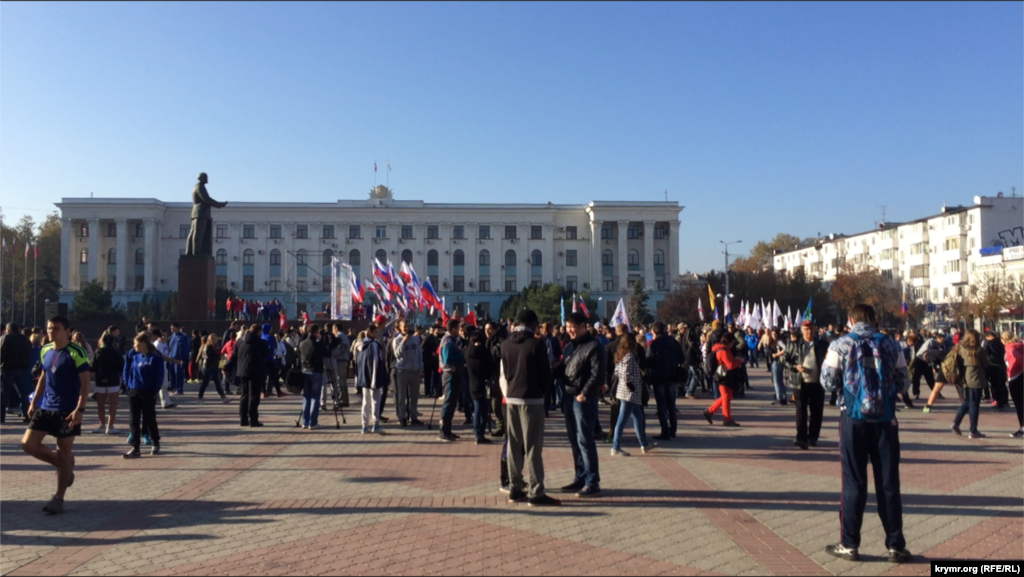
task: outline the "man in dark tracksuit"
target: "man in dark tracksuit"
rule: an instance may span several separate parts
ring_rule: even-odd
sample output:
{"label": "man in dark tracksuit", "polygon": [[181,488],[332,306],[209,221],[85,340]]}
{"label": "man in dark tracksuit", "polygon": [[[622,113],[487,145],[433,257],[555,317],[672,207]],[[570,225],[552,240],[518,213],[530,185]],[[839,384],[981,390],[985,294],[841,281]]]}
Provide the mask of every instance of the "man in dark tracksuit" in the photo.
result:
{"label": "man in dark tracksuit", "polygon": [[241,381],[242,394],[239,407],[240,425],[244,427],[262,427],[263,425],[258,419],[258,408],[267,377],[267,368],[266,359],[269,355],[266,341],[262,339],[259,325],[253,324],[238,342],[234,354],[237,358],[237,374]]}
{"label": "man in dark tracksuit", "polygon": [[[878,512],[886,534],[885,544],[888,549],[890,562],[902,563],[910,559],[902,527],[902,505],[899,474],[900,448],[898,422],[895,416],[896,403],[900,393],[906,393],[909,383],[909,375],[904,357],[898,344],[889,337],[878,337],[873,306],[858,303],[850,311],[849,320],[853,328],[849,334],[834,341],[830,346],[822,368],[822,383],[826,391],[840,390],[840,449],[842,476],[841,515],[841,542],[826,546],[825,551],[833,556],[857,562],[863,514],[867,499],[868,461],[872,463]],[[878,418],[854,418],[858,401],[853,390],[845,386],[848,358],[854,346],[864,345],[876,338],[881,362],[882,383],[892,388],[884,399],[884,413]]]}
{"label": "man in dark tracksuit", "polygon": [[787,342],[784,364],[790,371],[790,376],[796,407],[796,439],[793,444],[806,451],[809,446],[816,446],[821,430],[825,394],[821,384],[821,369],[830,344],[816,336],[816,330],[811,321],[805,321],[802,325],[802,340]]}
{"label": "man in dark tracksuit", "polygon": [[658,320],[652,327],[655,337],[649,344],[646,355],[649,380],[653,387],[657,408],[657,413],[662,433],[654,438],[661,440],[670,440],[676,436],[677,425],[676,404],[677,389],[676,382],[677,368],[680,361],[677,354],[678,343],[665,333],[665,325]]}

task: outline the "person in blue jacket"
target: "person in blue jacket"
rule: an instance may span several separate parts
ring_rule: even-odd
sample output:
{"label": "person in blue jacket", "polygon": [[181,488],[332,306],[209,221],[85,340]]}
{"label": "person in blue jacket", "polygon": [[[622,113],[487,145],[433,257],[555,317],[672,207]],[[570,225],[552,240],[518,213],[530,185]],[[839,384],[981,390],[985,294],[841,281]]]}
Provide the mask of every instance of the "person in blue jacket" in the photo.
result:
{"label": "person in blue jacket", "polygon": [[164,360],[151,341],[148,333],[140,333],[135,337],[133,349],[128,352],[124,367],[123,381],[128,390],[128,397],[130,413],[130,437],[132,441],[132,449],[123,456],[127,459],[140,457],[140,447],[143,427],[152,442],[151,455],[157,455],[160,451],[160,437],[156,418],[155,403],[164,379]]}
{"label": "person in blue jacket", "polygon": [[185,374],[188,363],[192,345],[192,339],[186,332],[182,331],[179,323],[171,322],[171,336],[168,345],[168,368],[170,372],[170,389],[179,395],[184,394]]}

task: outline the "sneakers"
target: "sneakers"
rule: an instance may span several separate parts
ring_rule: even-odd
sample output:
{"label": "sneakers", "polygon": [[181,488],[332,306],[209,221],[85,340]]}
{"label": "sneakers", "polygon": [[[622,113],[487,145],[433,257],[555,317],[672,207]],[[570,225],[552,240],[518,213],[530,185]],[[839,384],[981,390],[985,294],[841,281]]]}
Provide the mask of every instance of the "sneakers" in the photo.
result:
{"label": "sneakers", "polygon": [[319,425],[317,424],[312,424],[305,427],[309,430],[315,430],[319,428]]}
{"label": "sneakers", "polygon": [[1020,429],[1019,429],[1015,432],[1008,435],[1012,438],[1017,438],[1024,437],[1024,428]]}
{"label": "sneakers", "polygon": [[793,445],[798,447],[803,450],[808,450],[809,446],[807,442],[800,441],[798,440],[794,440]]}
{"label": "sneakers", "polygon": [[63,506],[64,500],[55,494],[48,503],[48,504],[43,507],[43,512],[50,514],[58,514],[63,512],[64,510]]}
{"label": "sneakers", "polygon": [[508,500],[509,503],[516,503],[521,502],[527,499],[526,493],[520,489],[510,488]]}
{"label": "sneakers", "polygon": [[709,424],[713,424],[713,418],[712,414],[709,410],[705,409],[703,411],[702,409],[702,414]]}
{"label": "sneakers", "polygon": [[361,429],[361,434],[365,435],[369,433],[370,432],[370,428],[366,426],[363,426]]}
{"label": "sneakers", "polygon": [[585,487],[584,483],[581,482],[577,483],[573,483],[563,487],[559,490],[563,493],[574,493],[584,488]]}
{"label": "sneakers", "polygon": [[412,426],[422,426],[426,424],[424,423],[418,419],[413,418],[409,423]]}
{"label": "sneakers", "polygon": [[629,456],[631,455],[627,452],[623,450],[611,449],[611,456],[615,457],[616,456]]}
{"label": "sneakers", "polygon": [[481,437],[481,438],[476,439],[476,444],[479,445],[493,444],[493,441],[485,437]]}
{"label": "sneakers", "polygon": [[199,405],[204,405],[205,403],[204,399],[203,398],[199,398],[196,400],[196,404]]}
{"label": "sneakers", "polygon": [[442,433],[438,436],[438,440],[444,442],[448,443],[455,442],[457,439],[453,436],[455,435],[446,435]]}
{"label": "sneakers", "polygon": [[532,507],[545,506],[561,506],[561,501],[546,495],[542,496],[528,499],[528,506]]}
{"label": "sneakers", "polygon": [[159,454],[161,449],[160,450],[160,445],[157,443],[152,446],[150,453],[151,457]]}
{"label": "sneakers", "polygon": [[91,431],[94,434],[105,434],[106,432],[106,428],[105,426],[101,426]]}
{"label": "sneakers", "polygon": [[137,449],[133,449],[123,455],[123,459],[133,459],[141,457],[141,452]]}
{"label": "sneakers", "polygon": [[499,492],[506,494],[509,494],[511,491],[511,486],[509,485],[501,485],[499,488]]}
{"label": "sneakers", "polygon": [[142,444],[148,446],[154,445],[153,444],[153,442],[151,438],[148,434],[146,434],[142,436]]}
{"label": "sneakers", "polygon": [[230,397],[229,399],[226,395],[221,398],[223,404],[229,404],[231,401]]}
{"label": "sneakers", "polygon": [[923,413],[930,413],[932,409],[931,405],[925,405],[923,408]]}
{"label": "sneakers", "polygon": [[167,409],[169,409],[174,408],[178,406],[176,403],[170,403],[168,404],[163,406],[162,408],[166,410]]}
{"label": "sneakers", "polygon": [[888,561],[891,563],[895,563],[900,564],[909,561],[913,555],[906,549],[898,550],[890,548],[888,551]]}
{"label": "sneakers", "polygon": [[970,432],[968,436],[969,439],[975,439],[986,438],[986,435],[980,432]]}
{"label": "sneakers", "polygon": [[696,395],[691,393],[685,395],[685,398],[688,399],[692,400],[697,399]]}
{"label": "sneakers", "polygon": [[955,434],[959,436],[963,436],[960,428],[958,424],[953,424],[951,427],[951,431]]}
{"label": "sneakers", "polygon": [[643,446],[641,447],[641,451],[643,454],[647,454],[653,451],[656,446],[659,445],[655,442],[647,446]]}
{"label": "sneakers", "polygon": [[384,435],[385,434],[383,430],[380,426],[379,424],[375,424],[372,428],[371,431],[372,433],[380,435]]}
{"label": "sneakers", "polygon": [[850,561],[859,561],[858,549],[847,547],[841,544],[836,544],[834,545],[829,545],[825,547],[825,552],[832,556]]}
{"label": "sneakers", "polygon": [[575,494],[578,498],[586,498],[595,497],[600,494],[601,490],[599,487],[593,486],[585,486]]}
{"label": "sneakers", "polygon": [[500,438],[505,436],[505,431],[501,429],[495,431],[489,435],[493,438]]}
{"label": "sneakers", "polygon": [[724,421],[723,424],[724,427],[740,427],[740,424],[730,419],[731,420]]}

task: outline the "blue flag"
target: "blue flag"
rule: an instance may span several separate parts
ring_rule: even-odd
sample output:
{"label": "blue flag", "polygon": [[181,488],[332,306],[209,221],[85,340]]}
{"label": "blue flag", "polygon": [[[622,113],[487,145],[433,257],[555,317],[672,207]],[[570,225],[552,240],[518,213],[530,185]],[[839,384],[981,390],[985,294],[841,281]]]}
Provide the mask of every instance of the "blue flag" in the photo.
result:
{"label": "blue flag", "polygon": [[563,326],[565,323],[565,313],[564,300],[564,296],[563,296],[559,298],[561,299],[560,300],[561,323]]}

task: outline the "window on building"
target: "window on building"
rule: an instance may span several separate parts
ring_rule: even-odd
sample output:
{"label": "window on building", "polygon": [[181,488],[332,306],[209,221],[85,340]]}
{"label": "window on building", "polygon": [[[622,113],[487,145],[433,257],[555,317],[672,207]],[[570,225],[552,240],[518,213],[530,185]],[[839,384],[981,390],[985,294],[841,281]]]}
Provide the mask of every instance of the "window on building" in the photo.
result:
{"label": "window on building", "polygon": [[654,251],[653,260],[655,266],[665,266],[665,259],[664,252],[660,249]]}
{"label": "window on building", "polygon": [[430,278],[431,286],[436,287],[440,286],[439,285],[439,278],[437,274],[429,274],[428,276],[429,280]]}
{"label": "window on building", "polygon": [[427,225],[427,239],[439,239],[439,225]]}
{"label": "window on building", "polygon": [[568,240],[572,240],[577,239],[577,226],[566,226],[565,229],[565,238]]}
{"label": "window on building", "polygon": [[107,224],[107,237],[112,238],[116,238],[117,234],[117,226],[115,222],[111,222]]}
{"label": "window on building", "polygon": [[569,266],[573,267],[577,266],[577,250],[566,250],[565,255],[566,259],[565,266]]}
{"label": "window on building", "polygon": [[427,266],[438,266],[438,251],[434,250],[428,251]]}
{"label": "window on building", "polygon": [[109,291],[116,291],[116,275],[108,275],[107,280],[106,289]]}
{"label": "window on building", "polygon": [[512,266],[516,266],[516,253],[512,250],[508,250],[505,254],[505,267]]}
{"label": "window on building", "polygon": [[305,239],[309,238],[309,230],[307,224],[297,224],[296,227],[296,238],[301,239]]}
{"label": "window on building", "polygon": [[89,227],[88,223],[81,223],[80,226],[80,232],[79,236],[82,237],[88,237],[89,235]]}
{"label": "window on building", "polygon": [[505,283],[505,292],[517,292],[516,283],[516,279],[513,277],[506,276]]}
{"label": "window on building", "polygon": [[358,250],[353,249],[350,253],[349,251],[348,264],[353,267],[353,272],[357,274],[361,265],[361,256]]}
{"label": "window on building", "polygon": [[134,238],[143,238],[145,235],[145,224],[141,222],[135,222],[135,231]]}
{"label": "window on building", "polygon": [[517,234],[515,225],[505,225],[504,239],[512,239],[516,238],[516,234]]}
{"label": "window on building", "polygon": [[375,238],[387,238],[387,225],[377,225],[375,228]]}
{"label": "window on building", "polygon": [[667,227],[663,224],[656,224],[654,228],[654,239],[663,239],[668,236],[668,232]]}
{"label": "window on building", "polygon": [[490,225],[480,225],[478,229],[478,235],[479,239],[490,239]]}
{"label": "window on building", "polygon": [[615,291],[615,284],[613,279],[603,279],[603,291]]}
{"label": "window on building", "polygon": [[253,250],[248,249],[243,252],[243,265],[254,265],[255,258],[255,254]]}
{"label": "window on building", "polygon": [[322,227],[322,239],[335,239],[335,226],[332,224],[324,224]]}
{"label": "window on building", "polygon": [[243,285],[242,290],[246,292],[252,292],[255,290],[254,285],[254,276],[250,275],[243,275]]}
{"label": "window on building", "polygon": [[640,270],[640,260],[639,251],[633,249],[628,251],[627,256],[627,260],[628,270]]}
{"label": "window on building", "polygon": [[578,284],[577,280],[577,276],[566,276],[566,287],[567,291],[578,291],[577,283]]}
{"label": "window on building", "polygon": [[301,249],[296,252],[296,261],[297,277],[308,277],[308,255],[305,249]]}
{"label": "window on building", "polygon": [[145,249],[140,247],[136,250],[135,257],[135,265],[145,265]]}
{"label": "window on building", "polygon": [[464,225],[454,225],[453,228],[452,239],[465,239],[464,229]]}
{"label": "window on building", "polygon": [[308,283],[306,279],[298,279],[296,285],[297,292],[307,292],[308,288]]}
{"label": "window on building", "polygon": [[955,250],[959,250],[960,246],[960,239],[957,235],[957,237],[952,237],[945,239],[944,246],[944,250],[948,251]]}
{"label": "window on building", "polygon": [[614,235],[614,227],[610,224],[603,224],[601,228],[601,239],[611,239],[615,238]]}
{"label": "window on building", "polygon": [[413,239],[413,225],[401,225],[401,238],[406,239]]}
{"label": "window on building", "polygon": [[80,252],[80,263],[83,264],[87,264],[89,260],[88,257],[88,250],[83,248]]}
{"label": "window on building", "polygon": [[361,238],[361,229],[360,225],[349,225],[349,234],[348,238],[353,239],[357,239]]}
{"label": "window on building", "polygon": [[108,265],[117,265],[117,253],[116,248],[111,248],[108,252],[108,260],[107,258]]}
{"label": "window on building", "polygon": [[640,238],[640,226],[637,224],[627,224],[627,239],[636,239]]}
{"label": "window on building", "polygon": [[656,286],[657,290],[666,290],[666,283],[665,276],[656,276]]}
{"label": "window on building", "polygon": [[279,224],[271,224],[269,228],[270,236],[271,239],[282,239],[282,226]]}
{"label": "window on building", "polygon": [[542,226],[532,225],[531,228],[531,239],[542,239]]}
{"label": "window on building", "polygon": [[280,280],[272,279],[268,281],[268,286],[269,290],[275,292],[280,291]]}
{"label": "window on building", "polygon": [[542,266],[542,254],[540,250],[532,250],[531,255],[530,262],[532,266]]}
{"label": "window on building", "polygon": [[490,278],[481,278],[479,282],[479,292],[490,292]]}
{"label": "window on building", "polygon": [[925,242],[919,242],[917,243],[911,244],[910,251],[910,255],[915,255],[922,254],[927,252],[927,246]]}
{"label": "window on building", "polygon": [[134,291],[140,291],[144,290],[144,277],[141,275],[136,275],[134,278]]}
{"label": "window on building", "polygon": [[412,251],[408,249],[402,251],[401,256],[402,261],[411,265],[413,258]]}
{"label": "window on building", "polygon": [[216,237],[220,239],[224,239],[228,238],[228,229],[227,225],[223,224],[217,224],[216,227]]}
{"label": "window on building", "polygon": [[952,260],[948,261],[945,268],[947,273],[961,272],[961,260]]}
{"label": "window on building", "polygon": [[464,252],[461,250],[456,250],[453,255],[453,266],[464,266],[465,264]]}
{"label": "window on building", "polygon": [[881,272],[883,277],[890,281],[894,280],[893,279],[893,270],[891,269],[882,269]]}
{"label": "window on building", "polygon": [[602,266],[614,266],[614,257],[612,251],[607,249],[602,252]]}
{"label": "window on building", "polygon": [[387,252],[382,249],[378,249],[375,253],[375,257],[381,264],[386,266],[387,262]]}
{"label": "window on building", "polygon": [[270,274],[271,277],[281,277],[281,252],[276,249],[272,249],[269,256]]}
{"label": "window on building", "polygon": [[243,227],[243,238],[248,239],[255,239],[255,225],[251,224],[244,224]]}
{"label": "window on building", "polygon": [[910,267],[910,278],[928,278],[928,273],[927,266],[923,265],[914,265]]}
{"label": "window on building", "polygon": [[227,261],[228,257],[227,251],[224,249],[219,249],[216,254],[216,265],[227,265]]}
{"label": "window on building", "polygon": [[484,250],[479,253],[479,266],[483,267],[484,266],[490,266],[490,255],[488,250]]}
{"label": "window on building", "polygon": [[216,288],[223,290],[227,290],[227,275],[218,275],[216,278]]}
{"label": "window on building", "polygon": [[453,292],[464,292],[465,288],[465,279],[464,275],[453,275]]}
{"label": "window on building", "polygon": [[182,224],[184,225],[179,225],[179,238],[183,239],[187,239],[190,232],[190,225],[186,225]]}

